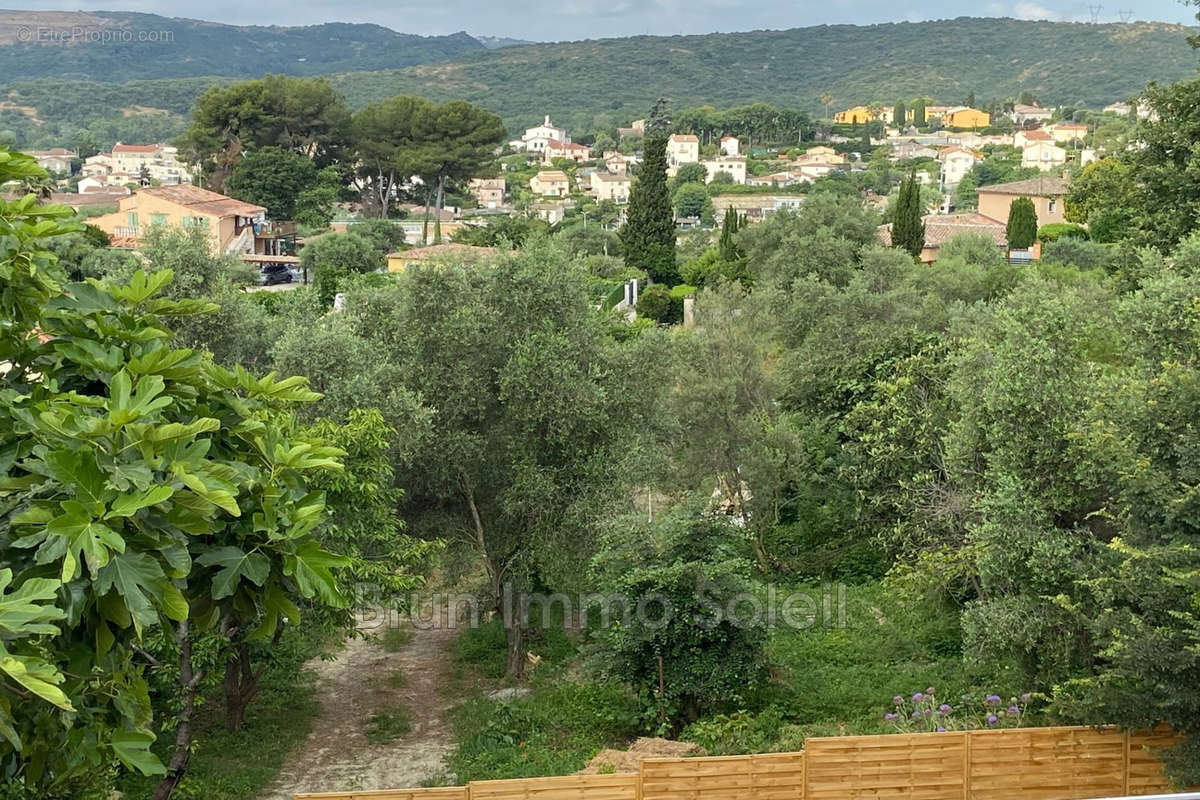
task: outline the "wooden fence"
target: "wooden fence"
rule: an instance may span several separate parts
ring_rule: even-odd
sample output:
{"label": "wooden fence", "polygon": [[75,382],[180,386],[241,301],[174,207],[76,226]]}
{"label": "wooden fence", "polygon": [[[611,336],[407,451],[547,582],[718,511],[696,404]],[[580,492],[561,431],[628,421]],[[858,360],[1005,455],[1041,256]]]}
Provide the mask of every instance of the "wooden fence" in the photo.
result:
{"label": "wooden fence", "polygon": [[461,787],[343,792],[295,795],[296,800],[747,800],[845,800],[849,798],[901,798],[913,800],[1067,800],[1161,793],[1169,788],[1154,750],[1176,742],[1171,733],[1135,733],[1079,727],[1049,727],[938,733],[810,738],[800,752],[724,757],[643,759],[638,773],[479,781]]}

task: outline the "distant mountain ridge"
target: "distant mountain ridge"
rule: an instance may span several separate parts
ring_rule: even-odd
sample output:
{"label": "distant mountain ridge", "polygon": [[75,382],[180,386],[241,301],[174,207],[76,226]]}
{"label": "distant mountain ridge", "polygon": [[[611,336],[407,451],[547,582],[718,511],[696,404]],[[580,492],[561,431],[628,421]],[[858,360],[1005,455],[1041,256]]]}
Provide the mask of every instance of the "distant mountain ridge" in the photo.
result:
{"label": "distant mountain ridge", "polygon": [[[1197,75],[1197,54],[1186,41],[1198,29],[1162,23],[1094,24],[979,18],[858,26],[845,25],[688,36],[647,36],[551,43],[483,42],[464,33],[441,37],[409,36],[375,25],[328,24],[303,28],[244,28],[137,14],[87,14],[88,24],[175,32],[175,51],[140,50],[129,46],[13,43],[18,30],[51,12],[0,12],[0,137],[37,147],[71,142],[76,131],[86,127],[98,141],[156,141],[178,135],[194,99],[207,87],[270,72],[327,76],[353,109],[399,93],[421,95],[434,100],[465,99],[498,113],[514,134],[548,115],[578,135],[612,129],[644,115],[658,97],[667,97],[674,109],[707,104],[724,108],[761,101],[806,110],[815,117],[876,100],[887,106],[923,95],[938,104],[958,104],[973,93],[979,106],[1033,92],[1044,105],[1101,106],[1136,95],[1151,81],[1166,83]],[[827,110],[820,101],[825,91],[835,98]]]}
{"label": "distant mountain ridge", "polygon": [[300,27],[272,26],[239,26],[131,12],[60,12],[0,10],[0,79],[6,82],[47,77],[112,81],[201,76],[258,77],[267,72],[312,75],[359,70],[391,69],[448,60],[485,49],[483,44],[464,32],[443,36],[406,35],[375,24],[330,23]]}
{"label": "distant mountain ridge", "polygon": [[469,53],[450,61],[391,71],[334,76],[334,82],[354,106],[398,93],[422,94],[438,99],[456,97],[483,104],[506,119],[513,129],[536,123],[547,112],[567,126],[594,129],[643,115],[658,97],[667,97],[676,108],[707,103],[722,108],[759,101],[806,109],[817,117],[825,113],[819,98],[826,91],[835,97],[830,112],[876,100],[889,107],[897,100],[925,96],[941,104],[960,103],[973,92],[979,105],[1031,91],[1044,103],[1097,107],[1138,94],[1150,81],[1171,82],[1197,73],[1198,56],[1186,39],[1198,29],[1164,23],[1097,24],[963,17],[951,20],[859,26],[842,25],[687,36],[645,36],[540,44]]}

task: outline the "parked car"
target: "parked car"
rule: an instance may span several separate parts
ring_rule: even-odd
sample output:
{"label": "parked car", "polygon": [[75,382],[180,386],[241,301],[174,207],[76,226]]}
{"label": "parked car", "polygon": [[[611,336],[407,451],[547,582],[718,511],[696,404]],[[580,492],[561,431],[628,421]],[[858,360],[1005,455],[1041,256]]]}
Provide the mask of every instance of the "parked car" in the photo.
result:
{"label": "parked car", "polygon": [[292,283],[295,279],[293,272],[283,265],[268,265],[262,272],[261,284],[265,286]]}

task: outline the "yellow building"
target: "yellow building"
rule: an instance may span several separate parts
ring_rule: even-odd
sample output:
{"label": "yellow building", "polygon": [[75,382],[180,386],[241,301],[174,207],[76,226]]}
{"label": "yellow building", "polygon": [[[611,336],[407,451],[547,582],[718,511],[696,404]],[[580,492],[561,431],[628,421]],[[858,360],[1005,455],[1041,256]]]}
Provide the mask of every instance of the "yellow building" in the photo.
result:
{"label": "yellow building", "polygon": [[878,113],[872,112],[872,110],[865,106],[858,106],[835,113],[833,122],[847,124],[862,124],[878,118],[882,115],[882,110]]}
{"label": "yellow building", "polygon": [[459,265],[474,264],[488,260],[501,253],[498,249],[490,247],[480,247],[457,243],[446,243],[416,248],[392,253],[387,256],[388,271],[394,273],[402,272],[410,266],[432,264],[446,264]]}
{"label": "yellow building", "polygon": [[946,110],[942,116],[942,122],[945,127],[954,128],[978,128],[987,127],[990,123],[990,115],[986,112],[966,107],[955,107]]}
{"label": "yellow building", "polygon": [[190,185],[172,185],[143,188],[120,199],[118,212],[92,218],[89,222],[107,233],[116,247],[136,248],[151,226],[162,225],[186,228],[201,228],[206,231],[214,253],[220,255],[265,252],[255,235],[264,242],[271,238],[272,224],[266,222],[266,208]]}

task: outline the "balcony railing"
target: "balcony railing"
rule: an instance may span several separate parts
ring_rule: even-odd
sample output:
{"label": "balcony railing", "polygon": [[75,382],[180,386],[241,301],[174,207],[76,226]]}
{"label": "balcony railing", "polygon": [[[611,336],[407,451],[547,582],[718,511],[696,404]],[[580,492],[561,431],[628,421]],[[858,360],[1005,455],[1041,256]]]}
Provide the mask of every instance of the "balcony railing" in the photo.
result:
{"label": "balcony railing", "polygon": [[297,231],[296,223],[293,221],[266,221],[255,225],[255,235],[259,237],[274,237],[295,235]]}

